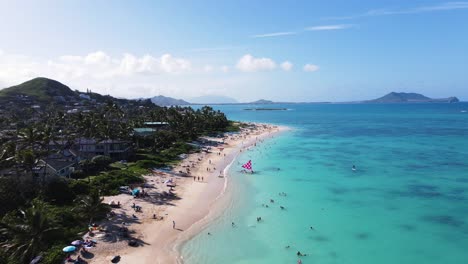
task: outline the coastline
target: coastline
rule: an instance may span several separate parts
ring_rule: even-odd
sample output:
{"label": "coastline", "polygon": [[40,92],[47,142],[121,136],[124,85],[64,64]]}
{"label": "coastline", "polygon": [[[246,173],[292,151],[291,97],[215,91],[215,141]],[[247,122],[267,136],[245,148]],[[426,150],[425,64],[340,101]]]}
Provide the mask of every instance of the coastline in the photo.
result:
{"label": "coastline", "polygon": [[[225,176],[224,187],[222,191],[211,204],[210,208],[205,216],[197,222],[193,223],[191,227],[174,241],[172,250],[177,253],[177,263],[180,264],[184,263],[184,259],[180,254],[182,247],[191,239],[200,233],[206,228],[215,220],[221,217],[226,207],[225,206],[232,198],[230,190],[230,176],[228,172],[235,161],[240,154],[237,150],[228,165],[223,168],[223,173]],[[254,137],[252,137],[240,148],[245,150],[254,147],[259,140],[261,141],[270,139],[277,136],[281,133],[290,130],[290,128],[285,126],[273,126],[275,130],[271,133],[263,133]]]}
{"label": "coastline", "polygon": [[[180,249],[185,243],[204,229],[212,221],[222,214],[224,202],[229,200],[228,193],[229,179],[228,170],[239,154],[245,149],[255,146],[257,141],[271,138],[290,128],[265,124],[254,124],[253,128],[244,129],[238,134],[231,136],[226,136],[221,139],[217,138],[205,138],[211,141],[225,142],[220,150],[207,153],[195,153],[191,154],[172,170],[176,172],[191,167],[190,177],[169,176],[177,184],[176,193],[179,199],[157,204],[135,199],[129,199],[128,195],[121,194],[117,196],[105,197],[105,202],[118,201],[122,204],[122,208],[116,213],[126,215],[131,211],[130,204],[136,202],[143,207],[144,213],[138,215],[138,220],[129,227],[135,239],[139,241],[140,247],[128,247],[123,240],[116,242],[102,242],[106,245],[100,249],[100,244],[95,252],[95,257],[89,260],[89,263],[107,263],[114,256],[119,255],[121,259],[120,263],[183,263],[183,259],[180,255]],[[155,183],[155,189],[164,189],[164,179],[169,175],[161,176],[153,176],[145,175],[146,182]],[[159,221],[152,219],[153,212],[164,219]],[[197,180],[192,176],[199,177],[204,180]],[[152,195],[151,189],[147,194]],[[176,224],[173,229],[173,220]]]}

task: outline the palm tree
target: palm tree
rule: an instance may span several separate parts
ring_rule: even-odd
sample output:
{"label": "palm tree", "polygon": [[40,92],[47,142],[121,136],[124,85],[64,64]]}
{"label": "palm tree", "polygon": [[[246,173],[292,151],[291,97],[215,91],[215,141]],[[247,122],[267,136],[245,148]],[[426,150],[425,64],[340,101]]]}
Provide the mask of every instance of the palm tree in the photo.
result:
{"label": "palm tree", "polygon": [[95,191],[88,195],[79,196],[74,202],[78,204],[77,205],[73,210],[77,211],[84,215],[89,221],[89,225],[90,224],[92,223],[94,218],[99,215],[107,211],[107,207],[106,205],[102,203],[104,199],[100,197],[99,193]]}
{"label": "palm tree", "polygon": [[38,201],[33,201],[31,207],[26,210],[20,210],[21,216],[14,221],[4,222],[0,223],[0,234],[8,239],[0,244],[11,256],[21,261],[21,263],[29,263],[31,259],[45,249],[55,234],[57,234],[59,230],[50,218],[48,218],[45,212],[45,208],[43,203]]}

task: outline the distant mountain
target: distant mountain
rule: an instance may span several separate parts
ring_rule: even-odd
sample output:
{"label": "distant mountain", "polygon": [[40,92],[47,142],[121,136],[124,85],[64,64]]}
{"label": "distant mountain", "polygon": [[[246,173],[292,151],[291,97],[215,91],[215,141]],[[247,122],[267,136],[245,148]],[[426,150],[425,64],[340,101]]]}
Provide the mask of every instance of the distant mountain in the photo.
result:
{"label": "distant mountain", "polygon": [[225,96],[209,95],[205,96],[203,96],[191,98],[190,101],[193,104],[234,104],[239,102],[233,98]]}
{"label": "distant mountain", "polygon": [[425,96],[421,94],[415,93],[392,92],[384,96],[373,100],[363,101],[363,103],[416,103],[431,102],[450,103],[459,102],[458,98],[456,97],[452,97],[437,99],[430,98]]}
{"label": "distant mountain", "polygon": [[150,100],[155,104],[159,106],[164,106],[183,105],[189,105],[190,103],[186,101],[169,97],[165,97],[165,96],[160,95],[158,96],[152,97]]}
{"label": "distant mountain", "polygon": [[250,103],[248,104],[272,104],[276,103],[270,100],[261,99]]}
{"label": "distant mountain", "polygon": [[7,88],[0,90],[0,96],[3,97],[22,96],[26,96],[34,98],[40,101],[51,100],[55,96],[74,96],[78,95],[67,86],[57,81],[50,79],[42,77],[38,77],[18,85]]}

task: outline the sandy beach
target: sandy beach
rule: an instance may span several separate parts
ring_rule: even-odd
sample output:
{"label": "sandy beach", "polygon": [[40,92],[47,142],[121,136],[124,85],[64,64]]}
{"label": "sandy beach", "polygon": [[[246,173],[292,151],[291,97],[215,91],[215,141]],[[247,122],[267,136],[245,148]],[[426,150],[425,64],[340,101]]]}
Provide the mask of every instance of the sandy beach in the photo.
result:
{"label": "sandy beach", "polygon": [[[179,246],[202,230],[213,218],[220,214],[222,209],[220,197],[224,194],[228,186],[226,171],[237,155],[248,148],[255,146],[257,142],[273,137],[288,128],[264,124],[254,124],[242,129],[240,133],[234,134],[227,134],[221,138],[203,138],[205,151],[190,154],[169,172],[157,171],[144,176],[146,181],[139,189],[145,192],[145,197],[135,198],[128,194],[121,194],[116,196],[104,197],[104,203],[120,203],[120,208],[114,208],[112,217],[100,224],[107,232],[98,232],[91,238],[97,240],[97,246],[89,250],[89,254],[82,257],[89,263],[109,263],[114,256],[121,256],[120,263],[182,263],[183,259],[179,256],[178,251]],[[135,240],[139,246],[133,247],[128,245],[129,240]],[[127,235],[122,236],[122,228],[128,229]],[[167,185],[174,186],[171,191],[176,195],[167,195],[172,189]],[[141,207],[141,211],[135,211],[134,206]]]}

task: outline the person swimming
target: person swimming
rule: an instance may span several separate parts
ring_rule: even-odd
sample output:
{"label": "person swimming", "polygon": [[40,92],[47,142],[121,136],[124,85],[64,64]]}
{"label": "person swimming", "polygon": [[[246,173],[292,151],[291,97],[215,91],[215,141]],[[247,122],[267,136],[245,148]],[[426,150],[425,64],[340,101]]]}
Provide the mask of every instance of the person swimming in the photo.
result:
{"label": "person swimming", "polygon": [[285,207],[281,206],[280,205],[280,209],[283,210],[285,209]]}
{"label": "person swimming", "polygon": [[355,165],[352,165],[352,170],[355,171],[357,170]]}

